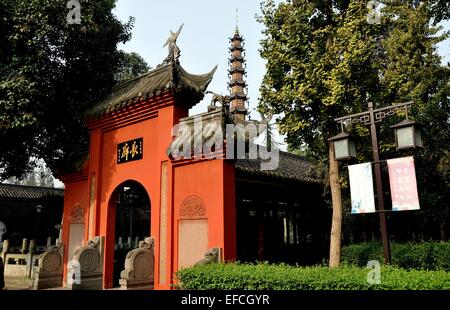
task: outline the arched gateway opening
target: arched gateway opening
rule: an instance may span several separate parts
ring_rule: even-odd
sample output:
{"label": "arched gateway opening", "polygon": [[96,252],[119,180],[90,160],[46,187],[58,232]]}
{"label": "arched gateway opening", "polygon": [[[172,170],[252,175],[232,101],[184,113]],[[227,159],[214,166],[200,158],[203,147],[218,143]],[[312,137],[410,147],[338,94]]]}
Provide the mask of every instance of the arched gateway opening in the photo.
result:
{"label": "arched gateway opening", "polygon": [[119,185],[114,191],[110,201],[111,211],[115,212],[114,227],[114,236],[113,275],[113,287],[119,287],[120,272],[124,269],[124,264],[127,253],[133,249],[138,247],[138,243],[145,238],[150,236],[151,210],[151,204],[149,196],[143,186],[138,182],[129,180]]}

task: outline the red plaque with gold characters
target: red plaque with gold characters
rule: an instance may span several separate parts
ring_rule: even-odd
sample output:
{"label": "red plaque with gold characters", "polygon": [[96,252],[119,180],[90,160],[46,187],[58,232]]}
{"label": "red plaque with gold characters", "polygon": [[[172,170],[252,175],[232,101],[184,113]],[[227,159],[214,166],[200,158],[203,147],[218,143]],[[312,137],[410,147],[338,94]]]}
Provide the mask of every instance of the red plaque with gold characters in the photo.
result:
{"label": "red plaque with gold characters", "polygon": [[143,138],[139,138],[132,140],[117,144],[117,164],[120,164],[132,161],[139,160],[143,158]]}

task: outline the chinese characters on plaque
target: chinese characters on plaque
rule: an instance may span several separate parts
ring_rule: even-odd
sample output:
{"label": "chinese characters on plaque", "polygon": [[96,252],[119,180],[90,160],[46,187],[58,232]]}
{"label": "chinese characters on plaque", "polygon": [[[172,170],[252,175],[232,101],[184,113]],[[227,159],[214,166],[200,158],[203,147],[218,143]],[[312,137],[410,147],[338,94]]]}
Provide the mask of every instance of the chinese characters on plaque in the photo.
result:
{"label": "chinese characters on plaque", "polygon": [[388,166],[390,183],[392,202],[392,210],[395,211],[416,210],[420,209],[416,180],[415,169],[413,157],[404,157],[402,158],[392,159],[387,161]]}
{"label": "chinese characters on plaque", "polygon": [[[399,211],[416,210],[420,209],[417,187],[414,163],[413,156],[387,160],[392,203],[392,211]],[[348,166],[349,172],[352,214],[363,213],[370,213],[375,212],[374,193],[371,163],[365,163],[361,164],[353,165]]]}
{"label": "chinese characters on plaque", "polygon": [[143,138],[139,138],[132,140],[117,144],[117,164],[120,164],[132,161],[139,160],[143,158]]}

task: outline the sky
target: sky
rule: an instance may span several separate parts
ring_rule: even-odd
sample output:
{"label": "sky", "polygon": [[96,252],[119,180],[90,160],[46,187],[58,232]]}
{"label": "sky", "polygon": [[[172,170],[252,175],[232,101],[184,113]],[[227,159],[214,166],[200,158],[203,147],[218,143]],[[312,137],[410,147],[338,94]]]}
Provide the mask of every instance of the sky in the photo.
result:
{"label": "sky", "polygon": [[[260,13],[260,0],[119,0],[114,13],[124,23],[131,16],[135,17],[135,23],[132,33],[132,39],[125,44],[121,44],[119,48],[129,52],[138,52],[153,69],[164,60],[168,52],[167,48],[163,48],[171,30],[176,31],[183,22],[184,26],[177,43],[181,51],[180,63],[189,72],[195,74],[203,74],[208,72],[218,64],[218,68],[208,90],[218,93],[227,94],[229,44],[229,38],[234,32],[237,23],[241,33],[245,39],[247,66],[247,75],[250,116],[254,119],[260,119],[259,114],[255,111],[259,95],[259,89],[265,70],[265,62],[259,55],[259,42],[263,37],[262,32],[263,26],[257,22],[255,16]],[[450,62],[450,39],[439,44],[439,51],[445,63]],[[206,111],[211,94],[189,111],[191,115]],[[286,145],[281,142],[285,139],[276,133],[274,137],[279,142],[282,150],[286,150]],[[450,30],[450,21],[444,24],[444,30]],[[277,4],[283,0],[276,0]],[[57,185],[63,185],[57,181]]]}
{"label": "sky", "polygon": [[[218,69],[208,89],[218,93],[227,94],[226,83],[228,79],[227,71],[229,52],[229,37],[233,34],[236,24],[236,9],[238,9],[238,25],[241,33],[245,39],[247,66],[247,81],[249,85],[250,109],[255,108],[259,95],[259,89],[265,70],[265,62],[259,55],[259,42],[263,37],[262,32],[263,26],[256,21],[255,15],[260,13],[260,0],[167,0],[163,1],[147,0],[119,0],[114,12],[120,20],[127,21],[130,15],[136,18],[132,34],[132,39],[124,45],[118,47],[129,52],[137,52],[148,62],[151,67],[155,67],[167,56],[167,48],[162,47],[168,37],[170,30],[176,31],[180,25],[184,23],[183,29],[178,39],[177,43],[181,51],[180,61],[183,67],[191,73],[200,74],[208,72],[217,64]],[[448,40],[439,45],[441,55],[445,56],[445,61],[450,61],[450,41]],[[206,97],[201,103],[192,109],[191,113],[204,112],[210,97]],[[450,22],[445,24],[445,30],[450,30]],[[258,118],[258,114],[253,112],[251,117]],[[279,0],[275,2],[283,2]]]}
{"label": "sky", "polygon": [[[118,47],[128,52],[138,52],[152,68],[162,62],[167,55],[167,48],[163,48],[171,30],[176,31],[183,22],[184,26],[177,43],[181,51],[180,63],[189,72],[195,74],[208,73],[215,65],[219,66],[208,89],[219,94],[227,94],[229,44],[229,38],[234,32],[237,22],[240,31],[245,39],[247,66],[247,76],[250,116],[254,119],[260,119],[259,115],[255,110],[258,100],[260,87],[265,70],[265,62],[259,54],[259,42],[263,37],[262,32],[263,26],[257,22],[255,16],[260,13],[260,0],[166,0],[162,1],[150,0],[119,0],[114,12],[120,20],[127,21],[130,15],[135,17],[135,23],[132,33],[132,39],[125,44]],[[206,111],[211,95],[207,95],[204,100],[191,109],[190,115]],[[450,40],[439,44],[440,54],[445,57],[444,62],[450,61]],[[275,135],[276,141],[283,142],[283,136]],[[450,30],[450,21],[445,24],[445,30]],[[285,149],[286,145],[281,145],[281,149]],[[283,0],[276,0],[277,4]]]}
{"label": "sky", "polygon": [[[236,14],[238,18],[238,25],[241,33],[245,39],[249,96],[251,109],[255,107],[258,99],[258,90],[264,74],[265,65],[258,52],[261,37],[262,25],[256,21],[255,14],[259,13],[259,0],[170,0],[160,1],[138,0],[119,0],[115,13],[120,20],[126,21],[130,15],[136,18],[132,39],[124,45],[118,47],[129,52],[133,51],[138,53],[148,62],[151,67],[156,67],[167,55],[167,48],[162,47],[168,36],[170,30],[176,31],[183,22],[184,26],[177,43],[181,51],[180,63],[189,72],[195,74],[201,74],[209,72],[214,66],[219,65],[215,75],[208,89],[219,94],[227,94],[229,44],[229,38],[234,32],[236,25]],[[204,100],[190,111],[190,115],[205,111],[211,95],[207,95]],[[252,118],[259,118],[259,113],[252,112]]]}

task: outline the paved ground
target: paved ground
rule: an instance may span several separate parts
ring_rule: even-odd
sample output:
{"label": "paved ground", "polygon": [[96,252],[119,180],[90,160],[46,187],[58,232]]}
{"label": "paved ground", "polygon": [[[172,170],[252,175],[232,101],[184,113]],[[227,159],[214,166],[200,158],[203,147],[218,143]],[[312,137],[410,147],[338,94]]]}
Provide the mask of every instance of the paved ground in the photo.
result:
{"label": "paved ground", "polygon": [[[5,282],[6,290],[31,290],[32,288],[32,279],[11,278],[5,278]],[[50,288],[45,290],[67,290],[69,289],[62,287],[58,287],[60,288]],[[111,290],[118,290],[121,288],[111,288],[113,289],[108,289]]]}
{"label": "paved ground", "polygon": [[5,286],[7,290],[27,290],[31,289],[32,285],[32,279],[14,278],[5,277]]}

